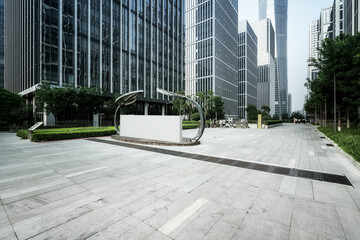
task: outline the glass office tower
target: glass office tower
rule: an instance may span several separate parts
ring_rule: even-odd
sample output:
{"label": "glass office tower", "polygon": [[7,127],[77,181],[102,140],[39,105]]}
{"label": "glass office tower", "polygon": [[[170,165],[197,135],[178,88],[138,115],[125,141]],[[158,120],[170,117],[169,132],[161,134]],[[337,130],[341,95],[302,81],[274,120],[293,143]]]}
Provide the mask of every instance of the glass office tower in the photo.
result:
{"label": "glass office tower", "polygon": [[33,91],[36,84],[43,83],[49,83],[54,86],[89,87],[93,86],[102,88],[109,93],[125,93],[136,90],[144,90],[143,98],[152,101],[165,100],[163,95],[156,92],[157,87],[173,91],[184,90],[184,53],[183,0],[33,0],[6,0],[5,20],[11,24],[7,24],[6,35],[6,55],[8,66],[6,74],[5,87],[10,90],[26,94]]}
{"label": "glass office tower", "polygon": [[0,0],[0,87],[4,87],[4,0]]}
{"label": "glass office tower", "polygon": [[360,13],[360,0],[344,0],[344,32],[350,34],[350,35],[354,35],[360,32],[360,19],[359,15]]}
{"label": "glass office tower", "polygon": [[260,110],[263,105],[269,106],[271,110],[269,114],[274,115],[275,113],[275,97],[276,78],[275,49],[275,33],[270,19],[264,19],[250,24],[257,37],[258,41],[258,46],[257,44],[258,51],[257,56],[258,72],[257,95],[257,108]]}
{"label": "glass office tower", "polygon": [[333,16],[332,18],[333,10],[332,12],[333,8],[331,7],[327,7],[329,8],[324,8],[321,10],[320,17],[320,42],[325,39],[328,38],[332,39],[334,38],[333,27]]}
{"label": "glass office tower", "polygon": [[275,52],[276,68],[276,78],[277,78],[275,90],[276,91],[275,98],[275,113],[280,116],[282,113],[286,113],[288,108],[287,100],[288,96],[288,85],[287,50],[287,24],[288,4],[288,0],[259,0],[259,20],[265,19],[267,18],[271,19],[275,32],[276,38],[276,48]]}
{"label": "glass office tower", "polygon": [[247,20],[239,21],[238,47],[238,54],[239,58],[238,63],[238,80],[239,78],[238,87],[238,115],[243,118],[247,118],[247,114],[246,109],[248,105],[252,105],[257,106],[257,95],[258,73],[258,65],[257,61],[258,51],[258,46],[257,48],[258,41],[257,37]]}
{"label": "glass office tower", "polygon": [[237,40],[238,4],[237,0],[187,0],[186,5],[185,16],[186,20],[185,33],[185,74],[186,94],[194,96],[201,91],[212,91],[216,95],[221,96],[225,104],[225,114],[229,117],[238,117],[238,103],[237,99],[238,95]]}
{"label": "glass office tower", "polygon": [[[309,49],[309,59],[317,59],[319,56],[318,48],[320,45],[320,21],[321,20],[317,19],[310,22],[309,39],[309,44],[310,42]],[[316,67],[312,66],[308,66],[308,77],[311,81],[317,78],[318,70]]]}

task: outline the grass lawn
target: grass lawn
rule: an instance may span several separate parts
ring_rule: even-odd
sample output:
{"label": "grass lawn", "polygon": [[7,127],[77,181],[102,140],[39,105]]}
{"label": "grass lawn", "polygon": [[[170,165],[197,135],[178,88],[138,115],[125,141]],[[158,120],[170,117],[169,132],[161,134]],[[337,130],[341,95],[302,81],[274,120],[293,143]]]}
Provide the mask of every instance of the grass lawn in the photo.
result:
{"label": "grass lawn", "polygon": [[346,152],[352,156],[356,161],[360,162],[360,129],[355,128],[345,129],[347,128],[342,128],[341,132],[338,132],[334,133],[333,128],[334,127],[319,127],[318,129],[328,137],[336,143]]}

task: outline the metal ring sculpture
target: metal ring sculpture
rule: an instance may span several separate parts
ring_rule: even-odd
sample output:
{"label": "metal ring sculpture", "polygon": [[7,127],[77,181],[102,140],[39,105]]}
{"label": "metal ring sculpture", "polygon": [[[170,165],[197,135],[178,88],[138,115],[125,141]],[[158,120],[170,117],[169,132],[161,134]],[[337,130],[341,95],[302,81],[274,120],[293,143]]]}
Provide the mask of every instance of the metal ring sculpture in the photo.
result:
{"label": "metal ring sculpture", "polygon": [[135,91],[127,93],[117,98],[115,101],[119,106],[117,108],[114,115],[114,122],[117,133],[120,134],[120,128],[119,130],[120,120],[120,115],[118,119],[117,116],[117,114],[122,106],[125,106],[130,105],[136,102],[137,101],[140,94],[143,93],[143,90],[137,90],[139,91]]}
{"label": "metal ring sculpture", "polygon": [[157,92],[170,96],[184,99],[194,104],[198,111],[200,115],[200,126],[198,131],[195,137],[189,140],[192,142],[198,142],[203,134],[205,126],[205,120],[203,111],[201,107],[197,102],[190,98],[179,94],[175,93],[162,89],[157,88]]}

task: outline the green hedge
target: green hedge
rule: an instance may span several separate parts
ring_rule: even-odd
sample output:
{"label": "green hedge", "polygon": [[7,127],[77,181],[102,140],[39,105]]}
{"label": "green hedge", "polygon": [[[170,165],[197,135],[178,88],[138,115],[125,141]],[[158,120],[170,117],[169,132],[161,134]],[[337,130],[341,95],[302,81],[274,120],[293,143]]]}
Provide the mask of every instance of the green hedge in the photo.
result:
{"label": "green hedge", "polygon": [[16,136],[17,136],[23,139],[27,139],[28,135],[28,131],[23,129],[22,129],[18,131],[17,130]]}
{"label": "green hedge", "polygon": [[107,127],[91,128],[87,127],[89,128],[71,128],[53,129],[49,129],[35,130],[33,134],[32,135],[32,141],[36,142],[43,141],[63,140],[65,139],[86,138],[90,137],[109,136],[117,133],[116,132],[115,127]]}
{"label": "green hedge", "polygon": [[182,129],[193,129],[198,128],[198,124],[182,124]]}
{"label": "green hedge", "polygon": [[269,121],[265,121],[264,124],[267,125],[271,125],[283,123],[283,121],[281,120],[267,120]]}
{"label": "green hedge", "polygon": [[[183,121],[183,124],[198,124],[201,122],[199,121]],[[211,121],[207,121],[204,123],[209,124],[211,123]]]}
{"label": "green hedge", "polygon": [[325,134],[328,137],[338,144],[338,146],[353,157],[356,161],[360,162],[360,129],[351,128],[351,129],[342,128],[341,132],[338,132],[334,133],[333,127],[318,127],[318,130]]}

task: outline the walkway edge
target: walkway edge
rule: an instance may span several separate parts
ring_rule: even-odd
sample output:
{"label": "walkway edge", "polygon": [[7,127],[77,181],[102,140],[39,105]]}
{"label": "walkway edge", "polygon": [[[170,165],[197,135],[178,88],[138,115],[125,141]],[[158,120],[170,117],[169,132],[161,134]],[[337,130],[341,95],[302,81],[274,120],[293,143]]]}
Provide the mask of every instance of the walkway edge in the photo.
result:
{"label": "walkway edge", "polygon": [[325,137],[328,141],[332,143],[337,150],[339,150],[339,152],[343,154],[348,161],[359,170],[360,170],[360,163],[355,160],[352,156],[347,153],[340,147],[339,147],[337,143],[336,143],[323,133],[317,129],[318,127],[311,124],[310,124],[319,134],[320,135]]}

